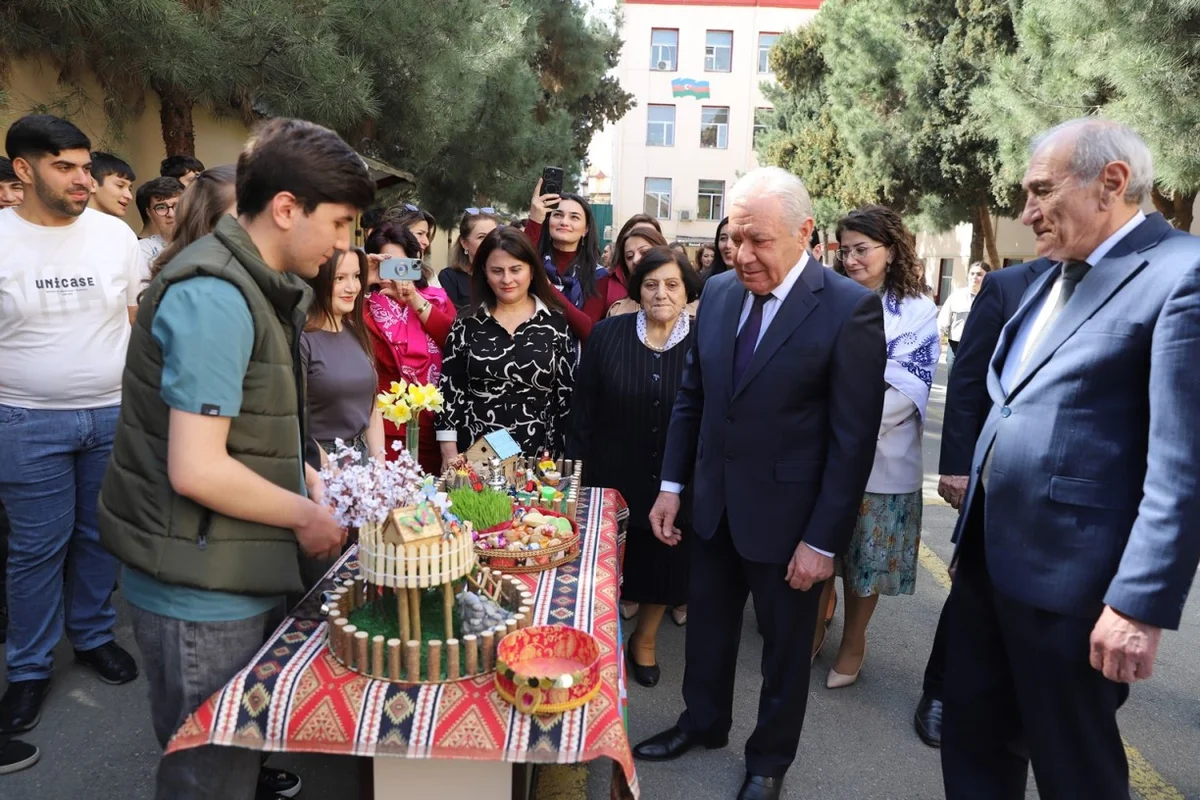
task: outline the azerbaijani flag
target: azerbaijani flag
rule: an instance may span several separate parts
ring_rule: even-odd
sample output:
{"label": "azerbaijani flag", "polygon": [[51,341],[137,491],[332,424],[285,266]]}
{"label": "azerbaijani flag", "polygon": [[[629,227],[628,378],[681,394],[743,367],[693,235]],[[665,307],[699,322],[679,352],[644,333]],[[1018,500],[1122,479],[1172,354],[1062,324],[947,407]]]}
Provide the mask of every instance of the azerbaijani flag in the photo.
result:
{"label": "azerbaijani flag", "polygon": [[690,96],[700,99],[706,99],[710,97],[710,86],[708,81],[699,81],[688,78],[678,78],[671,81],[672,92],[674,97],[686,97]]}

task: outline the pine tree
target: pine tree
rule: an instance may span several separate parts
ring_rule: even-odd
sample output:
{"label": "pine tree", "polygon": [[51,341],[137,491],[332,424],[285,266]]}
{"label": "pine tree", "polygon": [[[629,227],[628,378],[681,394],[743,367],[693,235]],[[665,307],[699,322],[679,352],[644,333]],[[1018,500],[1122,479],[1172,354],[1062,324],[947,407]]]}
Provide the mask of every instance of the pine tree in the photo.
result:
{"label": "pine tree", "polygon": [[1172,0],[1113,0],[1100,4],[1079,0],[1025,0],[1017,16],[1018,52],[995,62],[989,81],[973,97],[975,116],[988,133],[1000,142],[1000,155],[1006,179],[1020,178],[1028,161],[1028,141],[1038,132],[1066,119],[1095,114],[1126,122],[1145,138],[1155,157],[1157,183],[1151,196],[1157,208],[1179,229],[1191,229],[1193,209],[1200,182],[1200,99],[1195,88],[1200,78],[1200,5]]}

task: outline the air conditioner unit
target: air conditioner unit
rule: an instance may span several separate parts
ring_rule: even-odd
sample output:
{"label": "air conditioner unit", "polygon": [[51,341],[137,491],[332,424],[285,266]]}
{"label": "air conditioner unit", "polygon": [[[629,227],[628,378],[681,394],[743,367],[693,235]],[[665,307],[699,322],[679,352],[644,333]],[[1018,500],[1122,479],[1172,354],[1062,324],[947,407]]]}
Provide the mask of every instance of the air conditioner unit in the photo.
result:
{"label": "air conditioner unit", "polygon": [[657,70],[664,71],[669,69],[669,63],[665,61],[659,61],[657,64]]}
{"label": "air conditioner unit", "polygon": [[678,213],[679,221],[690,221],[691,217],[691,210],[680,210]]}

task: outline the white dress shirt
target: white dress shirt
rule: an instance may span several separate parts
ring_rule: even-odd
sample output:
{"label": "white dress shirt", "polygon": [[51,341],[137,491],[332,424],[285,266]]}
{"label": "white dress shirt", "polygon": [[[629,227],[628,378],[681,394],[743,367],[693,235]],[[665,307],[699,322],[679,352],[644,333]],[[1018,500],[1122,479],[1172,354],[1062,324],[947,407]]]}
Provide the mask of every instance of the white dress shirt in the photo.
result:
{"label": "white dress shirt", "polygon": [[[1059,272],[1038,308],[1030,308],[1021,327],[1016,333],[1001,371],[1001,387],[1007,394],[1019,379],[1032,353],[1032,346],[1040,337],[1040,333],[1049,321],[1050,314],[1057,304],[1062,285],[1060,264]],[[1130,220],[1099,245],[1086,260],[1093,268],[1125,237],[1147,219],[1140,209]]]}
{"label": "white dress shirt", "polygon": [[[805,268],[810,264],[810,259],[806,251],[798,263],[786,274],[783,280],[769,295],[762,308],[762,320],[755,348],[760,344],[768,328]],[[737,330],[739,334],[749,318],[754,300],[754,294],[747,292],[739,319]],[[679,494],[684,488],[683,484],[662,480],[661,491]],[[833,554],[810,546],[815,552],[832,557]]]}

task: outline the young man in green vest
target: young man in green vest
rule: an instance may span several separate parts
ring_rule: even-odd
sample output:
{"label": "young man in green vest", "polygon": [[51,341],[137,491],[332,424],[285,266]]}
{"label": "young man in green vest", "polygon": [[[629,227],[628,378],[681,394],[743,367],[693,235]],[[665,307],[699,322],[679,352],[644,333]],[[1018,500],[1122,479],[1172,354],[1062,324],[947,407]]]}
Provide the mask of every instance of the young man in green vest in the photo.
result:
{"label": "young man in green vest", "polygon": [[[148,676],[154,730],[163,747],[187,716],[249,662],[266,637],[269,616],[286,593],[302,591],[298,556],[329,557],[338,554],[346,536],[321,501],[321,481],[304,460],[305,396],[296,348],[312,293],[304,283],[335,250],[348,248],[357,212],[373,200],[373,187],[362,159],[333,132],[304,121],[280,119],[266,123],[242,152],[237,165],[237,218],[223,217],[214,231],[176,256],[146,290],[139,307],[126,360],[123,403],[112,456],[100,495],[101,540],[125,565],[122,589],[133,610],[134,630]],[[156,798],[251,800],[259,782],[260,754],[244,748],[205,746],[164,757],[158,766]],[[292,797],[300,788],[295,778],[273,791]]]}

